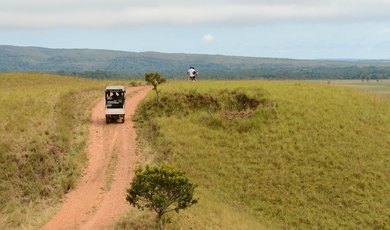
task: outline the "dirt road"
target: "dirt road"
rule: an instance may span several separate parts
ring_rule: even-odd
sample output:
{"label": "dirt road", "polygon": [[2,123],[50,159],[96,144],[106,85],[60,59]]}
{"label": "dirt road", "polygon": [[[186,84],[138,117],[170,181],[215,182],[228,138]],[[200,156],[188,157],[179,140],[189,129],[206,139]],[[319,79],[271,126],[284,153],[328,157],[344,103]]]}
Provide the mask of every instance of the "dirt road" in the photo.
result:
{"label": "dirt road", "polygon": [[105,124],[105,102],[104,98],[96,104],[92,112],[92,121],[89,131],[89,136],[87,147],[88,164],[76,188],[67,194],[65,201],[61,209],[41,230],[80,229],[91,229],[95,230],[102,229],[108,226],[112,220],[117,220],[122,213],[130,208],[130,206],[125,199],[126,188],[128,188],[133,176],[137,158],[135,154],[136,144],[136,132],[131,118],[138,104],[145,96],[150,89],[149,87],[133,87],[127,89],[126,108],[126,119],[125,123],[117,123]]}

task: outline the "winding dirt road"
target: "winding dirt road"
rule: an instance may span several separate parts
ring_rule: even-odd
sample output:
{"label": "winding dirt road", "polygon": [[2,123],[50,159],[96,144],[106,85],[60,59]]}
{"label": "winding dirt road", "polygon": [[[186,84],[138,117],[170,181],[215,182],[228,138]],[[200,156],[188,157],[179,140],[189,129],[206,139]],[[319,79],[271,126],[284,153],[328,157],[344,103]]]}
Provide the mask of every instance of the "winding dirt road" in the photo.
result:
{"label": "winding dirt road", "polygon": [[67,194],[65,201],[61,209],[41,230],[52,230],[91,229],[96,230],[105,228],[113,221],[118,219],[123,212],[130,208],[129,204],[125,199],[126,188],[128,188],[133,176],[137,158],[135,153],[136,145],[136,132],[131,118],[138,104],[146,95],[151,87],[132,87],[127,89],[126,108],[126,119],[125,123],[119,123],[105,124],[105,101],[103,97],[92,110],[92,121],[89,131],[89,136],[87,147],[88,164],[76,188]]}

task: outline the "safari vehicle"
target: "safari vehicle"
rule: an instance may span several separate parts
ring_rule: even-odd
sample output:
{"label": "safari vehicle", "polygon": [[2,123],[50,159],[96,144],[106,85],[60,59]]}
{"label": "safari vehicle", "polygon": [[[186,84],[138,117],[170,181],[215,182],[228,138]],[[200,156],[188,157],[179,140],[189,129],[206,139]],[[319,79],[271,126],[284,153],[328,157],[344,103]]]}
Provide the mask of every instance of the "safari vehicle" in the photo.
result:
{"label": "safari vehicle", "polygon": [[121,122],[124,123],[125,121],[125,94],[126,92],[124,86],[117,85],[115,86],[107,86],[105,90],[105,111],[106,123],[108,123],[111,121]]}

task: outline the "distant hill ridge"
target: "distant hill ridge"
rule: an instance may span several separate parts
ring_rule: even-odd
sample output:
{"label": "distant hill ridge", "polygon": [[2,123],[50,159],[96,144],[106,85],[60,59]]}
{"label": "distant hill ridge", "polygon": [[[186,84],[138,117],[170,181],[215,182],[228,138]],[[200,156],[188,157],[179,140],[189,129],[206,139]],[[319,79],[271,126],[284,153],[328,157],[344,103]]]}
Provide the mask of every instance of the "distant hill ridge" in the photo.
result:
{"label": "distant hill ridge", "polygon": [[[300,78],[304,79],[317,78],[333,78],[335,70],[339,72],[346,68],[364,70],[364,77],[362,73],[344,74],[342,78],[365,78],[367,74],[371,75],[375,74],[378,78],[390,78],[390,60],[354,60],[350,61],[332,60],[304,60],[273,58],[248,57],[216,55],[148,52],[133,52],[93,49],[56,49],[37,47],[25,47],[0,45],[0,72],[13,72],[17,71],[24,72],[38,71],[47,72],[77,73],[85,71],[103,71],[142,76],[146,72],[158,72],[167,77],[183,77],[190,65],[200,70],[200,76],[207,78],[225,79],[278,78]],[[367,72],[370,68],[376,70]]]}

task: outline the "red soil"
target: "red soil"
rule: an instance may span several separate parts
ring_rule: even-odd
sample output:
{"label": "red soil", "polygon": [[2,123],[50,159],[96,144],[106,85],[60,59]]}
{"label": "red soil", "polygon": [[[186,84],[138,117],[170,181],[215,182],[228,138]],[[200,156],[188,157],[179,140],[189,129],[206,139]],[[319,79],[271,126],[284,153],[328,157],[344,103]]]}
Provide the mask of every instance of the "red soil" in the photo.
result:
{"label": "red soil", "polygon": [[[121,214],[131,207],[129,203],[125,200],[126,191],[133,177],[136,162],[138,158],[135,153],[136,147],[136,132],[131,118],[138,104],[146,95],[150,88],[148,87],[133,87],[127,89],[126,108],[126,118],[125,123],[109,124],[105,124],[105,112],[104,108],[105,101],[103,97],[92,110],[92,121],[89,130],[89,136],[86,149],[88,160],[88,164],[76,188],[67,194],[63,206],[59,211],[41,230],[80,229],[103,229],[110,225],[111,222],[117,220]],[[109,191],[107,188],[107,173],[108,167],[111,157],[116,154],[117,158],[116,168],[113,171],[113,178]]]}

